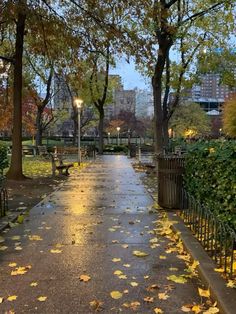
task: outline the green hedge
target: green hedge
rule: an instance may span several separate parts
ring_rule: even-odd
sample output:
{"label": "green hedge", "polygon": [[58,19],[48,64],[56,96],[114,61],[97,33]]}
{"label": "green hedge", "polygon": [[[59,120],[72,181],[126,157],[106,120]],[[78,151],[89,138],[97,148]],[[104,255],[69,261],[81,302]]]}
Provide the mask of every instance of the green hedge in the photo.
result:
{"label": "green hedge", "polygon": [[117,153],[121,152],[126,153],[128,152],[128,147],[124,145],[105,145],[104,150],[104,152]]}
{"label": "green hedge", "polygon": [[190,145],[186,159],[185,187],[200,203],[205,205],[210,209],[215,212],[218,217],[222,220],[229,222],[232,227],[236,230],[236,141],[218,141],[214,141],[200,142]]}
{"label": "green hedge", "polygon": [[4,174],[3,173],[3,170],[8,167],[7,149],[7,146],[1,143],[0,144],[0,175]]}

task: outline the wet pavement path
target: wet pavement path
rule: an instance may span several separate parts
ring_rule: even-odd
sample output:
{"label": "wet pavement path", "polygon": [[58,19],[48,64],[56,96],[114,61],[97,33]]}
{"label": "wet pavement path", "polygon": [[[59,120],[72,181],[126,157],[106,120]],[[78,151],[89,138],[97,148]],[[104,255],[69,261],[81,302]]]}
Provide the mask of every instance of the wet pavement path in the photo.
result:
{"label": "wet pavement path", "polygon": [[[186,284],[175,283],[167,279],[168,275],[182,275],[186,266],[182,259],[176,257],[176,252],[166,251],[170,244],[171,240],[165,237],[156,237],[153,230],[162,214],[154,213],[150,210],[153,202],[141,182],[138,175],[134,171],[129,160],[124,156],[104,156],[78,174],[70,177],[61,187],[42,202],[31,210],[30,216],[22,224],[11,229],[0,238],[0,313],[93,313],[100,310],[104,313],[162,313],[183,313],[181,306],[188,304],[197,304],[201,301],[197,292],[198,278],[189,278]],[[143,257],[134,256],[134,251],[148,253]],[[7,300],[9,296],[14,300]]]}

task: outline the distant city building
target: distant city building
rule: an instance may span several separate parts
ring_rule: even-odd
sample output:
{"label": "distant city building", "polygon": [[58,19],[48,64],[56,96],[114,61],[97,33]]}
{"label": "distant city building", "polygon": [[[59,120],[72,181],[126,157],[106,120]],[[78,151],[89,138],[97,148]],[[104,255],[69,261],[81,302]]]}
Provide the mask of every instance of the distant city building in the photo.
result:
{"label": "distant city building", "polygon": [[214,73],[209,73],[201,75],[201,85],[195,85],[189,90],[184,93],[183,99],[189,101],[199,103],[202,108],[210,115],[219,115],[221,110],[221,106],[225,101],[228,98],[234,93],[236,92],[236,87],[232,89],[228,86],[224,84],[221,84],[220,74]]}
{"label": "distant city building", "polygon": [[65,80],[62,76],[55,76],[54,79],[54,109],[63,110],[63,109],[67,110],[70,115],[72,112],[71,97],[68,86]]}
{"label": "distant city building", "polygon": [[153,95],[152,91],[135,88],[136,96],[136,103],[135,114],[137,118],[144,117],[152,117],[154,113]]}
{"label": "distant city building", "polygon": [[123,111],[127,111],[131,112],[135,114],[136,102],[136,94],[135,90],[125,90],[121,82],[121,77],[118,75],[112,75],[109,77],[115,77],[118,83],[113,92],[113,102],[105,107],[105,118],[109,120],[114,118],[116,119],[120,112]]}

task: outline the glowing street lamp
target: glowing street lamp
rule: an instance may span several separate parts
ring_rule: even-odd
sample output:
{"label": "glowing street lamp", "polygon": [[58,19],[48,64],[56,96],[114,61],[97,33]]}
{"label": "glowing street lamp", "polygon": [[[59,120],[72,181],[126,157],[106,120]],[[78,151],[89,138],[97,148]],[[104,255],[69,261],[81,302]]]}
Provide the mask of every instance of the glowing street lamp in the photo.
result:
{"label": "glowing street lamp", "polygon": [[110,137],[111,133],[109,131],[108,133],[108,144],[110,144]]}
{"label": "glowing street lamp", "polygon": [[80,119],[81,113],[82,103],[83,103],[82,99],[78,98],[74,98],[76,99],[74,101],[76,106],[78,110],[78,165],[80,165],[81,161],[81,153],[80,136]]}
{"label": "glowing street lamp", "polygon": [[120,127],[117,127],[117,145],[119,145],[119,137]]}

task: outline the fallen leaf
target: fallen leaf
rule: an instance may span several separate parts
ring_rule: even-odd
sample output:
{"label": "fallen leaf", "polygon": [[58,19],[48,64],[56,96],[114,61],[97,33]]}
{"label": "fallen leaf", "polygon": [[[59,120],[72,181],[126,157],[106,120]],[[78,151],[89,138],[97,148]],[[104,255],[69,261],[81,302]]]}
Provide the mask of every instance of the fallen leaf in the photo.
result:
{"label": "fallen leaf", "polygon": [[224,272],[224,268],[214,268],[214,271],[222,273]]}
{"label": "fallen leaf", "polygon": [[11,239],[14,240],[20,240],[21,237],[18,235],[16,236],[12,236]]}
{"label": "fallen leaf", "polygon": [[159,286],[155,284],[151,285],[145,290],[150,291],[151,291],[159,289]]}
{"label": "fallen leaf", "polygon": [[133,250],[133,255],[137,257],[145,257],[149,255],[150,254],[141,251],[135,250],[134,252]]}
{"label": "fallen leaf", "polygon": [[155,314],[160,314],[165,313],[159,308],[155,308],[154,311]]}
{"label": "fallen leaf", "polygon": [[11,267],[16,267],[17,265],[17,263],[11,262],[13,263],[9,263],[8,266]]}
{"label": "fallen leaf", "polygon": [[34,287],[38,286],[38,283],[37,282],[33,282],[29,285],[32,287]]}
{"label": "fallen leaf", "polygon": [[0,304],[3,303],[4,299],[3,297],[0,297]]}
{"label": "fallen leaf", "polygon": [[12,276],[21,275],[25,275],[23,274],[27,273],[28,270],[32,268],[31,267],[29,264],[29,266],[23,267],[19,267],[12,271],[11,270],[11,274]]}
{"label": "fallen leaf", "polygon": [[89,275],[82,275],[79,277],[80,281],[87,282],[92,279],[91,278]]}
{"label": "fallen leaf", "polygon": [[228,283],[226,285],[227,287],[232,288],[236,288],[236,281],[232,280],[228,280]]}
{"label": "fallen leaf", "polygon": [[187,281],[187,279],[182,276],[170,275],[172,276],[168,276],[167,279],[176,283],[185,284]]}
{"label": "fallen leaf", "polygon": [[159,258],[162,259],[166,259],[166,256],[164,256],[160,255]]}
{"label": "fallen leaf", "polygon": [[98,300],[94,300],[89,302],[90,306],[94,309],[93,310],[97,311],[101,311],[102,309],[103,302],[102,302]]}
{"label": "fallen leaf", "polygon": [[210,296],[210,292],[208,288],[208,290],[204,290],[198,287],[198,292],[201,297],[204,297],[209,298]]}
{"label": "fallen leaf", "polygon": [[145,278],[143,279],[149,279],[151,277],[147,275],[143,277]]}
{"label": "fallen leaf", "polygon": [[29,235],[28,238],[29,236],[29,240],[34,241],[42,241],[43,239],[38,235]]}
{"label": "fallen leaf", "polygon": [[153,303],[154,301],[154,297],[151,297],[147,296],[149,297],[144,297],[144,299],[143,300],[148,303]]}
{"label": "fallen leaf", "polygon": [[219,309],[216,307],[210,307],[209,309],[203,312],[203,314],[214,314],[219,312]]}
{"label": "fallen leaf", "polygon": [[121,292],[117,291],[112,291],[110,294],[110,296],[114,299],[120,299],[123,295]]}
{"label": "fallen leaf", "polygon": [[121,260],[121,258],[113,258],[112,261],[115,262],[120,262]]}
{"label": "fallen leaf", "polygon": [[190,312],[192,307],[191,305],[190,307],[187,305],[183,305],[181,308],[182,311],[185,312]]}
{"label": "fallen leaf", "polygon": [[36,299],[41,302],[42,302],[46,301],[47,297],[45,296],[41,296]]}
{"label": "fallen leaf", "polygon": [[56,249],[51,249],[50,252],[54,254],[57,254],[62,253],[62,250]]}
{"label": "fallen leaf", "polygon": [[114,271],[114,275],[117,275],[118,276],[123,274],[123,272],[119,270],[115,270],[117,271]]}
{"label": "fallen leaf", "polygon": [[127,276],[123,274],[118,276],[120,280],[121,279],[127,279]]}
{"label": "fallen leaf", "polygon": [[158,298],[161,300],[165,300],[169,298],[169,294],[168,296],[165,292],[163,293],[158,293]]}
{"label": "fallen leaf", "polygon": [[10,296],[6,299],[9,301],[15,301],[17,298],[17,296],[15,295],[11,296]]}
{"label": "fallen leaf", "polygon": [[23,249],[22,248],[21,246],[17,246],[16,245],[15,250],[19,251]]}
{"label": "fallen leaf", "polygon": [[124,267],[128,268],[132,265],[129,264],[123,264]]}
{"label": "fallen leaf", "polygon": [[128,248],[130,246],[126,244],[122,244],[124,245],[120,245],[124,248]]}
{"label": "fallen leaf", "polygon": [[194,305],[191,310],[193,312],[197,314],[201,312],[202,310],[201,305]]}
{"label": "fallen leaf", "polygon": [[178,271],[178,268],[170,267],[169,270],[172,271]]}
{"label": "fallen leaf", "polygon": [[136,301],[132,301],[134,302],[127,302],[123,304],[124,307],[129,308],[133,310],[136,310],[138,306],[139,307],[141,305],[140,302]]}
{"label": "fallen leaf", "polygon": [[0,246],[0,251],[3,251],[7,249],[9,247],[5,246]]}
{"label": "fallen leaf", "polygon": [[132,282],[129,284],[133,287],[139,286],[138,285],[138,283],[136,282]]}

